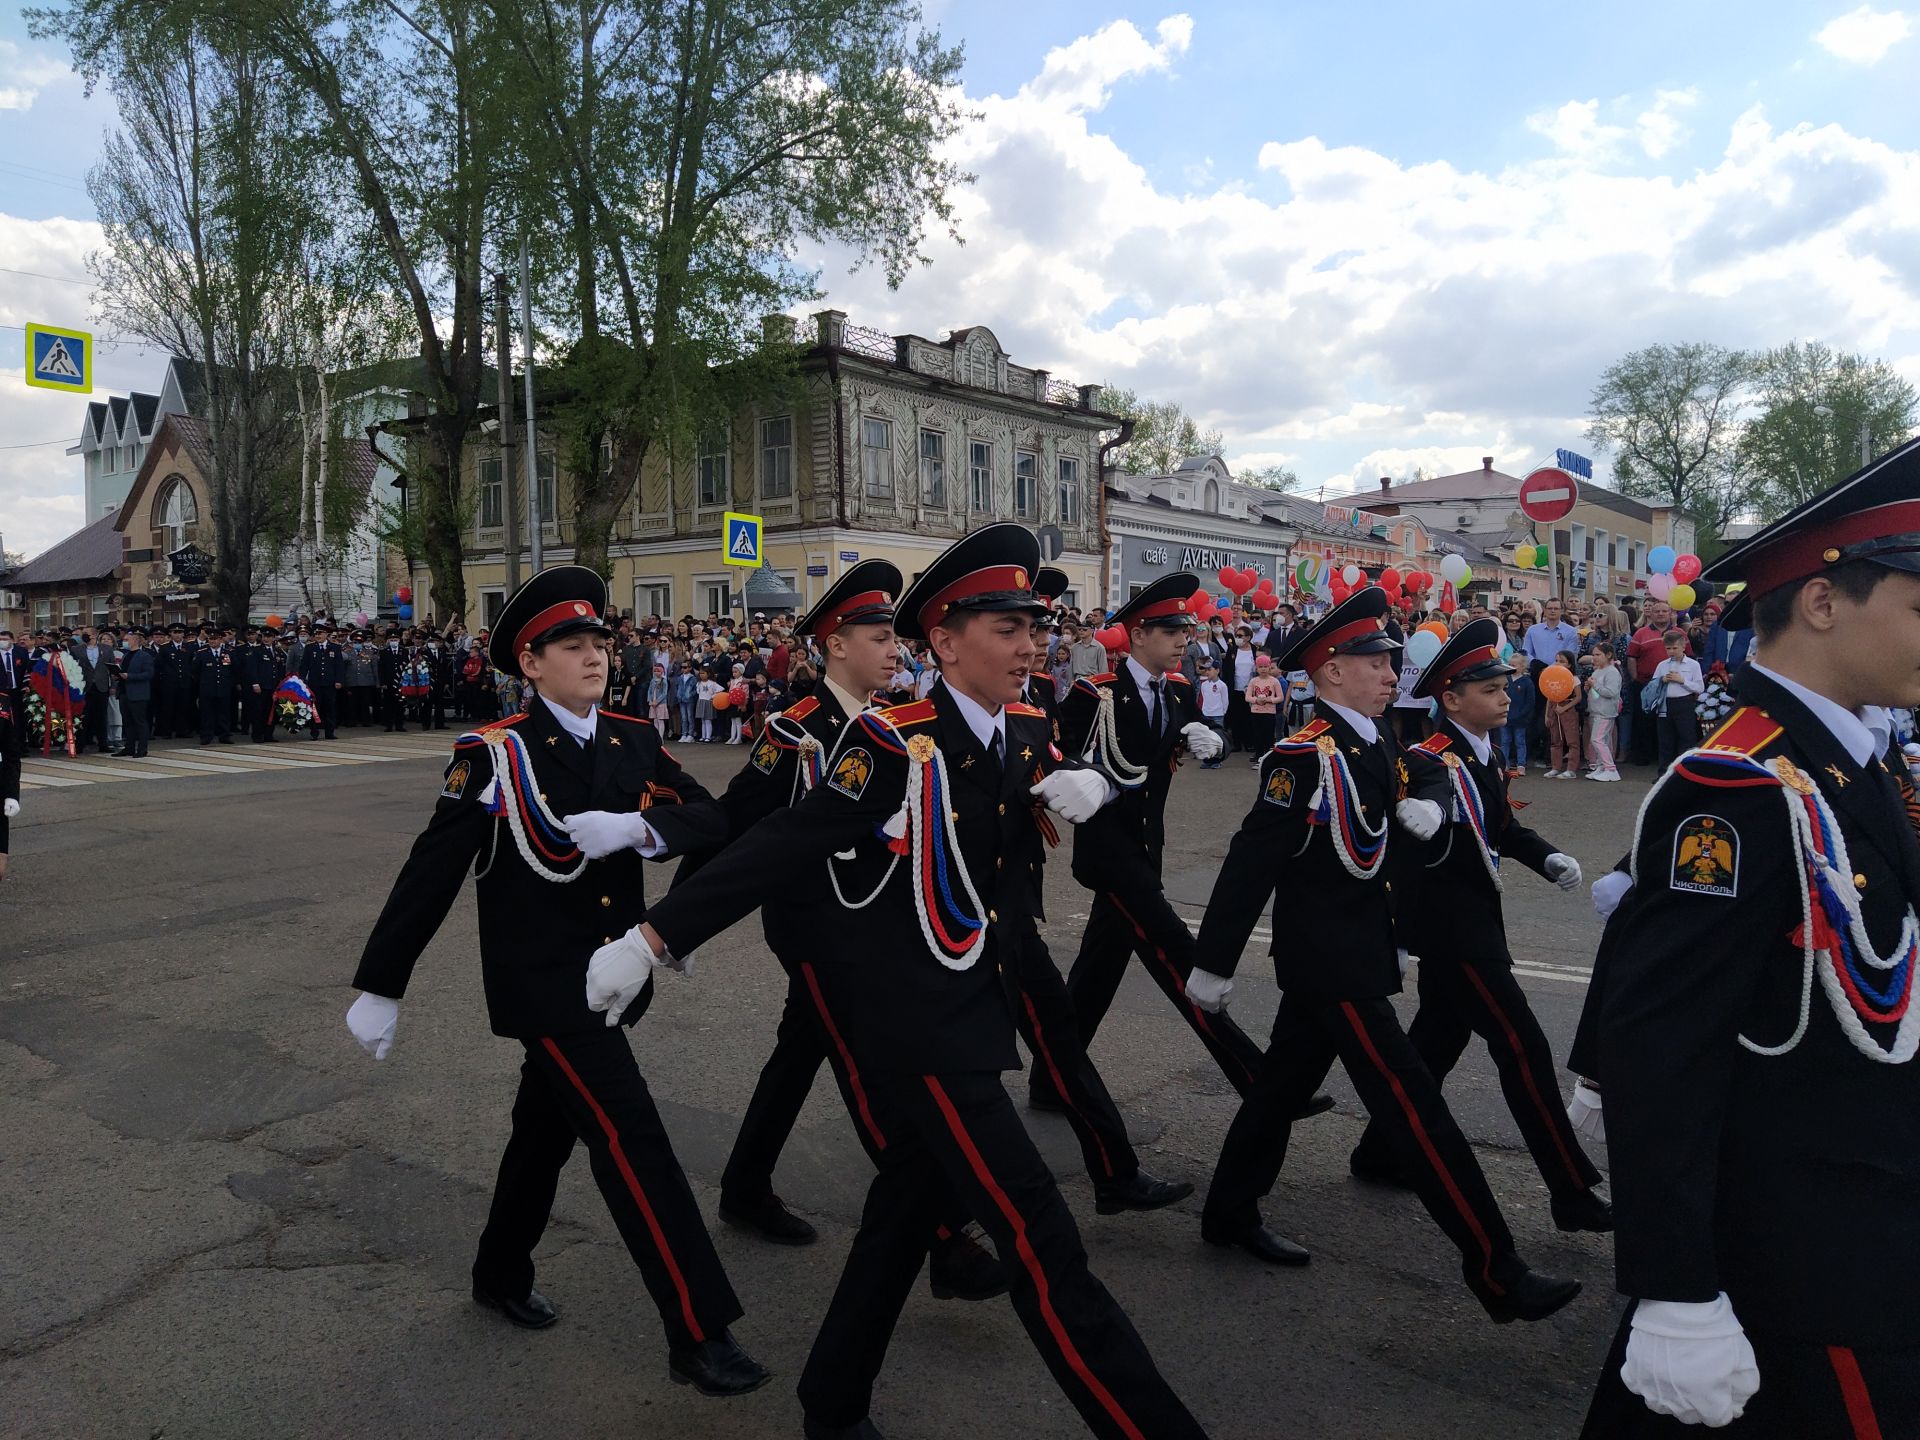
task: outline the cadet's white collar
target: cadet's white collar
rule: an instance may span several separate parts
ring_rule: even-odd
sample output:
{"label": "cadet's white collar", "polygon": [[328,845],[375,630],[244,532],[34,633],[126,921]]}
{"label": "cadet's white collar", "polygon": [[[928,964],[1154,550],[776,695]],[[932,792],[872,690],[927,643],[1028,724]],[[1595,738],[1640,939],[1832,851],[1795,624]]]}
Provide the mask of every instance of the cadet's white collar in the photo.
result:
{"label": "cadet's white collar", "polygon": [[597,720],[597,706],[584,717],[574,715],[571,711],[553,702],[542,693],[539,697],[566,732],[590,747],[594,739]]}
{"label": "cadet's white collar", "polygon": [[1377,742],[1378,732],[1375,720],[1321,696],[1322,702],[1341,716],[1362,739],[1370,744]]}
{"label": "cadet's white collar", "polygon": [[1891,735],[1891,719],[1884,707],[1866,706],[1857,711],[1849,711],[1831,699],[1787,677],[1755,660],[1749,662],[1752,668],[1772,680],[1802,702],[1830,731],[1858,766],[1864,767],[1884,751]]}

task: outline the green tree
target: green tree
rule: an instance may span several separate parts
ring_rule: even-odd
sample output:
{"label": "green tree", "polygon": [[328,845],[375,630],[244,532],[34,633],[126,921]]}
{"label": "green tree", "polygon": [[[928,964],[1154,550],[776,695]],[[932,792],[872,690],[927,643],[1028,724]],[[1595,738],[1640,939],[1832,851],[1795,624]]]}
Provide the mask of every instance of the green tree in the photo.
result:
{"label": "green tree", "polygon": [[1745,428],[1739,443],[1739,467],[1745,495],[1760,519],[1772,521],[1837,483],[1863,463],[1862,435],[1869,455],[1877,455],[1906,441],[1920,422],[1920,402],[1913,387],[1886,363],[1855,354],[1841,354],[1819,341],[1793,342],[1765,353],[1754,365],[1759,413]]}
{"label": "green tree", "polygon": [[1597,447],[1614,455],[1614,475],[1627,494],[1664,501],[1693,518],[1702,535],[1719,535],[1730,517],[1745,507],[1735,479],[1741,404],[1753,367],[1748,354],[1707,343],[1656,345],[1630,353],[1604,371],[1590,401],[1588,437]]}
{"label": "green tree", "polygon": [[1118,472],[1126,474],[1169,474],[1182,459],[1199,455],[1222,455],[1225,441],[1218,428],[1202,429],[1178,402],[1144,399],[1131,390],[1108,388],[1101,392],[1097,409],[1134,420],[1134,431],[1129,441],[1114,452],[1113,465]]}
{"label": "green tree", "polygon": [[1276,464],[1262,467],[1244,469],[1234,477],[1241,483],[1284,493],[1295,491],[1301,486],[1300,478],[1294,470],[1284,465]]}

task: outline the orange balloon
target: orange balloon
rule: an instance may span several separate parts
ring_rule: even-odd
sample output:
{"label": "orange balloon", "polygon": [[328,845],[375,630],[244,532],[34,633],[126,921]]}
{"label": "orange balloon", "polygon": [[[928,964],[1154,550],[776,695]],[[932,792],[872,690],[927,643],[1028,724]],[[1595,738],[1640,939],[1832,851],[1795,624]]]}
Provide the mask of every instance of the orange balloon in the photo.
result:
{"label": "orange balloon", "polygon": [[1429,633],[1444,642],[1449,638],[1451,632],[1445,623],[1437,621],[1428,621],[1418,627],[1418,632]]}
{"label": "orange balloon", "polygon": [[716,712],[723,711],[729,708],[731,704],[730,696],[723,690],[712,698],[712,706]]}
{"label": "orange balloon", "polygon": [[1542,670],[1538,682],[1540,693],[1548,700],[1554,702],[1564,701],[1572,696],[1576,688],[1574,676],[1567,667],[1554,663]]}

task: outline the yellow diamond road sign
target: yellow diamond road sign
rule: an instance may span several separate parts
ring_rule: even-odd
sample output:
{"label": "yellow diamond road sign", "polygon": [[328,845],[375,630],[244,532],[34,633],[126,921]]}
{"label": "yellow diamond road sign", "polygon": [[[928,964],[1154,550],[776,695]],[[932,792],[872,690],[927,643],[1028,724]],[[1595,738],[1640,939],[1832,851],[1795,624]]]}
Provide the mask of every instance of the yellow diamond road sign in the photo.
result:
{"label": "yellow diamond road sign", "polygon": [[89,395],[93,389],[91,364],[94,338],[89,333],[30,323],[26,327],[26,382],[29,386]]}

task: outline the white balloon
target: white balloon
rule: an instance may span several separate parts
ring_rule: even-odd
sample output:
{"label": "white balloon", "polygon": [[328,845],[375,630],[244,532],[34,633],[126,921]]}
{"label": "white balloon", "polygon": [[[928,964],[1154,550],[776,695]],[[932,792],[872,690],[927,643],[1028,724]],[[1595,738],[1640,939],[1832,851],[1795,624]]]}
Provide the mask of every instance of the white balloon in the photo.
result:
{"label": "white balloon", "polygon": [[1349,586],[1357,585],[1362,577],[1362,572],[1358,566],[1350,564],[1342,570],[1342,580]]}
{"label": "white balloon", "polygon": [[1457,585],[1462,582],[1469,570],[1468,562],[1460,554],[1448,554],[1442,558],[1439,568],[1442,577],[1449,582]]}

